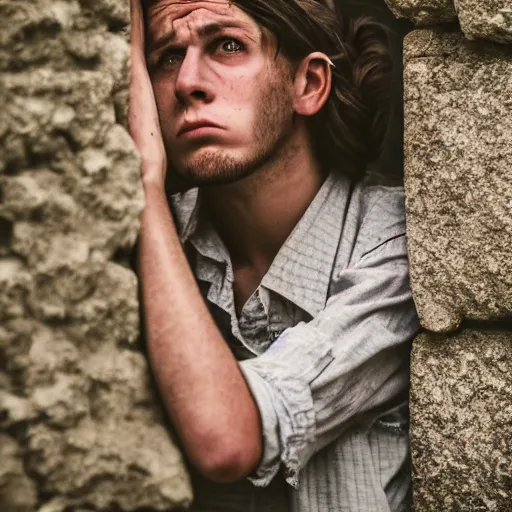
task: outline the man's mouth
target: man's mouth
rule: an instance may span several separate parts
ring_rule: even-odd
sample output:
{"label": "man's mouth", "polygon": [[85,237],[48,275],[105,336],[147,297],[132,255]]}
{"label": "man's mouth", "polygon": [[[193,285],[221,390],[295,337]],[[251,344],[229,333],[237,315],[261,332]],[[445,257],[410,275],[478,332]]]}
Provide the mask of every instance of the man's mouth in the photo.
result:
{"label": "man's mouth", "polygon": [[206,134],[213,131],[223,128],[218,125],[214,123],[207,120],[198,120],[191,122],[184,122],[177,134],[177,137],[181,137],[185,135],[191,136],[194,135]]}

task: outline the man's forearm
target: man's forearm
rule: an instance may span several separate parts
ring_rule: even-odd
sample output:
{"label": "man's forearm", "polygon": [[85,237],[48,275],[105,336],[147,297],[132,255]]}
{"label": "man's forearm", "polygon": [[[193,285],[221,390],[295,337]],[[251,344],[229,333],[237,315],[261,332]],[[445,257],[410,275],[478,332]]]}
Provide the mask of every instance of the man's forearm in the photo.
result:
{"label": "man's forearm", "polygon": [[164,191],[157,185],[145,184],[146,208],[143,212],[140,239],[139,268],[146,321],[149,356],[163,399],[188,455],[199,470],[214,479],[231,480],[244,476],[256,466],[261,454],[261,430],[259,412],[235,359],[217,328],[202,298],[185,256],[168,207]]}

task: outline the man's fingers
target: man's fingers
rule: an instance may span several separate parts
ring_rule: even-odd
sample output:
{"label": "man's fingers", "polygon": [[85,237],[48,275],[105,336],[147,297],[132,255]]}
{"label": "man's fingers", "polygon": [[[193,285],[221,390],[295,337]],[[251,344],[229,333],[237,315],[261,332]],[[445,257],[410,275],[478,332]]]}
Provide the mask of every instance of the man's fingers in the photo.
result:
{"label": "man's fingers", "polygon": [[144,176],[148,172],[157,173],[157,180],[162,183],[165,177],[166,161],[166,156],[161,135],[158,114],[152,86],[146,64],[144,42],[144,19],[141,0],[131,0],[131,57],[129,118],[130,132],[138,148],[142,158],[142,172]]}
{"label": "man's fingers", "polygon": [[[133,133],[139,131],[134,128],[148,124],[148,113],[150,118],[155,115],[154,110],[155,110],[154,101],[152,95],[152,87],[147,72],[144,51],[144,21],[141,0],[130,0],[131,16],[131,63],[130,67],[131,71],[130,75],[130,118]],[[136,126],[133,125],[137,122]]]}
{"label": "man's fingers", "polygon": [[144,21],[142,8],[141,4],[141,0],[130,0],[131,2],[130,6],[131,10],[131,40],[132,56],[134,51],[141,51],[144,55]]}

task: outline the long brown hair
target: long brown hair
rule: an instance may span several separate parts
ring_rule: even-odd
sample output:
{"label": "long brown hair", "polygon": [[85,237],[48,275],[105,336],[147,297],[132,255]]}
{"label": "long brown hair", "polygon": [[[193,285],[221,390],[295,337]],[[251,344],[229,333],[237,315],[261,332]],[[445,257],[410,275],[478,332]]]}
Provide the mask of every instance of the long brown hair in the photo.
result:
{"label": "long brown hair", "polygon": [[317,157],[326,169],[337,169],[356,179],[362,178],[369,163],[377,159],[381,150],[391,111],[392,97],[392,60],[387,29],[372,18],[345,19],[342,15],[328,6],[326,0],[231,0],[234,4],[253,18],[260,26],[269,31],[277,38],[280,51],[288,58],[298,61],[314,51],[325,53],[334,63],[331,93],[327,103],[318,114],[311,119],[310,130]]}

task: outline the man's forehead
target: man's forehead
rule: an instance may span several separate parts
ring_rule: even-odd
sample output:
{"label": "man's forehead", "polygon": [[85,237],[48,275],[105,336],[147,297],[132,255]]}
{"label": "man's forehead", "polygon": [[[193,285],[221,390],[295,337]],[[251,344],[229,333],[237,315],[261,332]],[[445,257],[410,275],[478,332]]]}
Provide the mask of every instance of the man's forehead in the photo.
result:
{"label": "man's forehead", "polygon": [[197,4],[201,3],[218,4],[231,4],[234,0],[141,0],[147,7],[151,7],[160,4],[182,4],[180,5],[189,4]]}
{"label": "man's forehead", "polygon": [[149,0],[153,3],[150,3],[147,10],[149,21],[164,18],[169,18],[173,21],[183,18],[195,12],[200,11],[206,13],[210,13],[222,16],[235,16],[242,11],[236,8],[230,0]]}
{"label": "man's forehead", "polygon": [[255,24],[251,18],[229,0],[148,0],[152,2],[147,9],[147,19],[151,35],[158,39],[161,34],[174,32],[182,25],[195,31],[201,30],[202,26],[210,24],[226,25],[235,24],[248,30]]}

